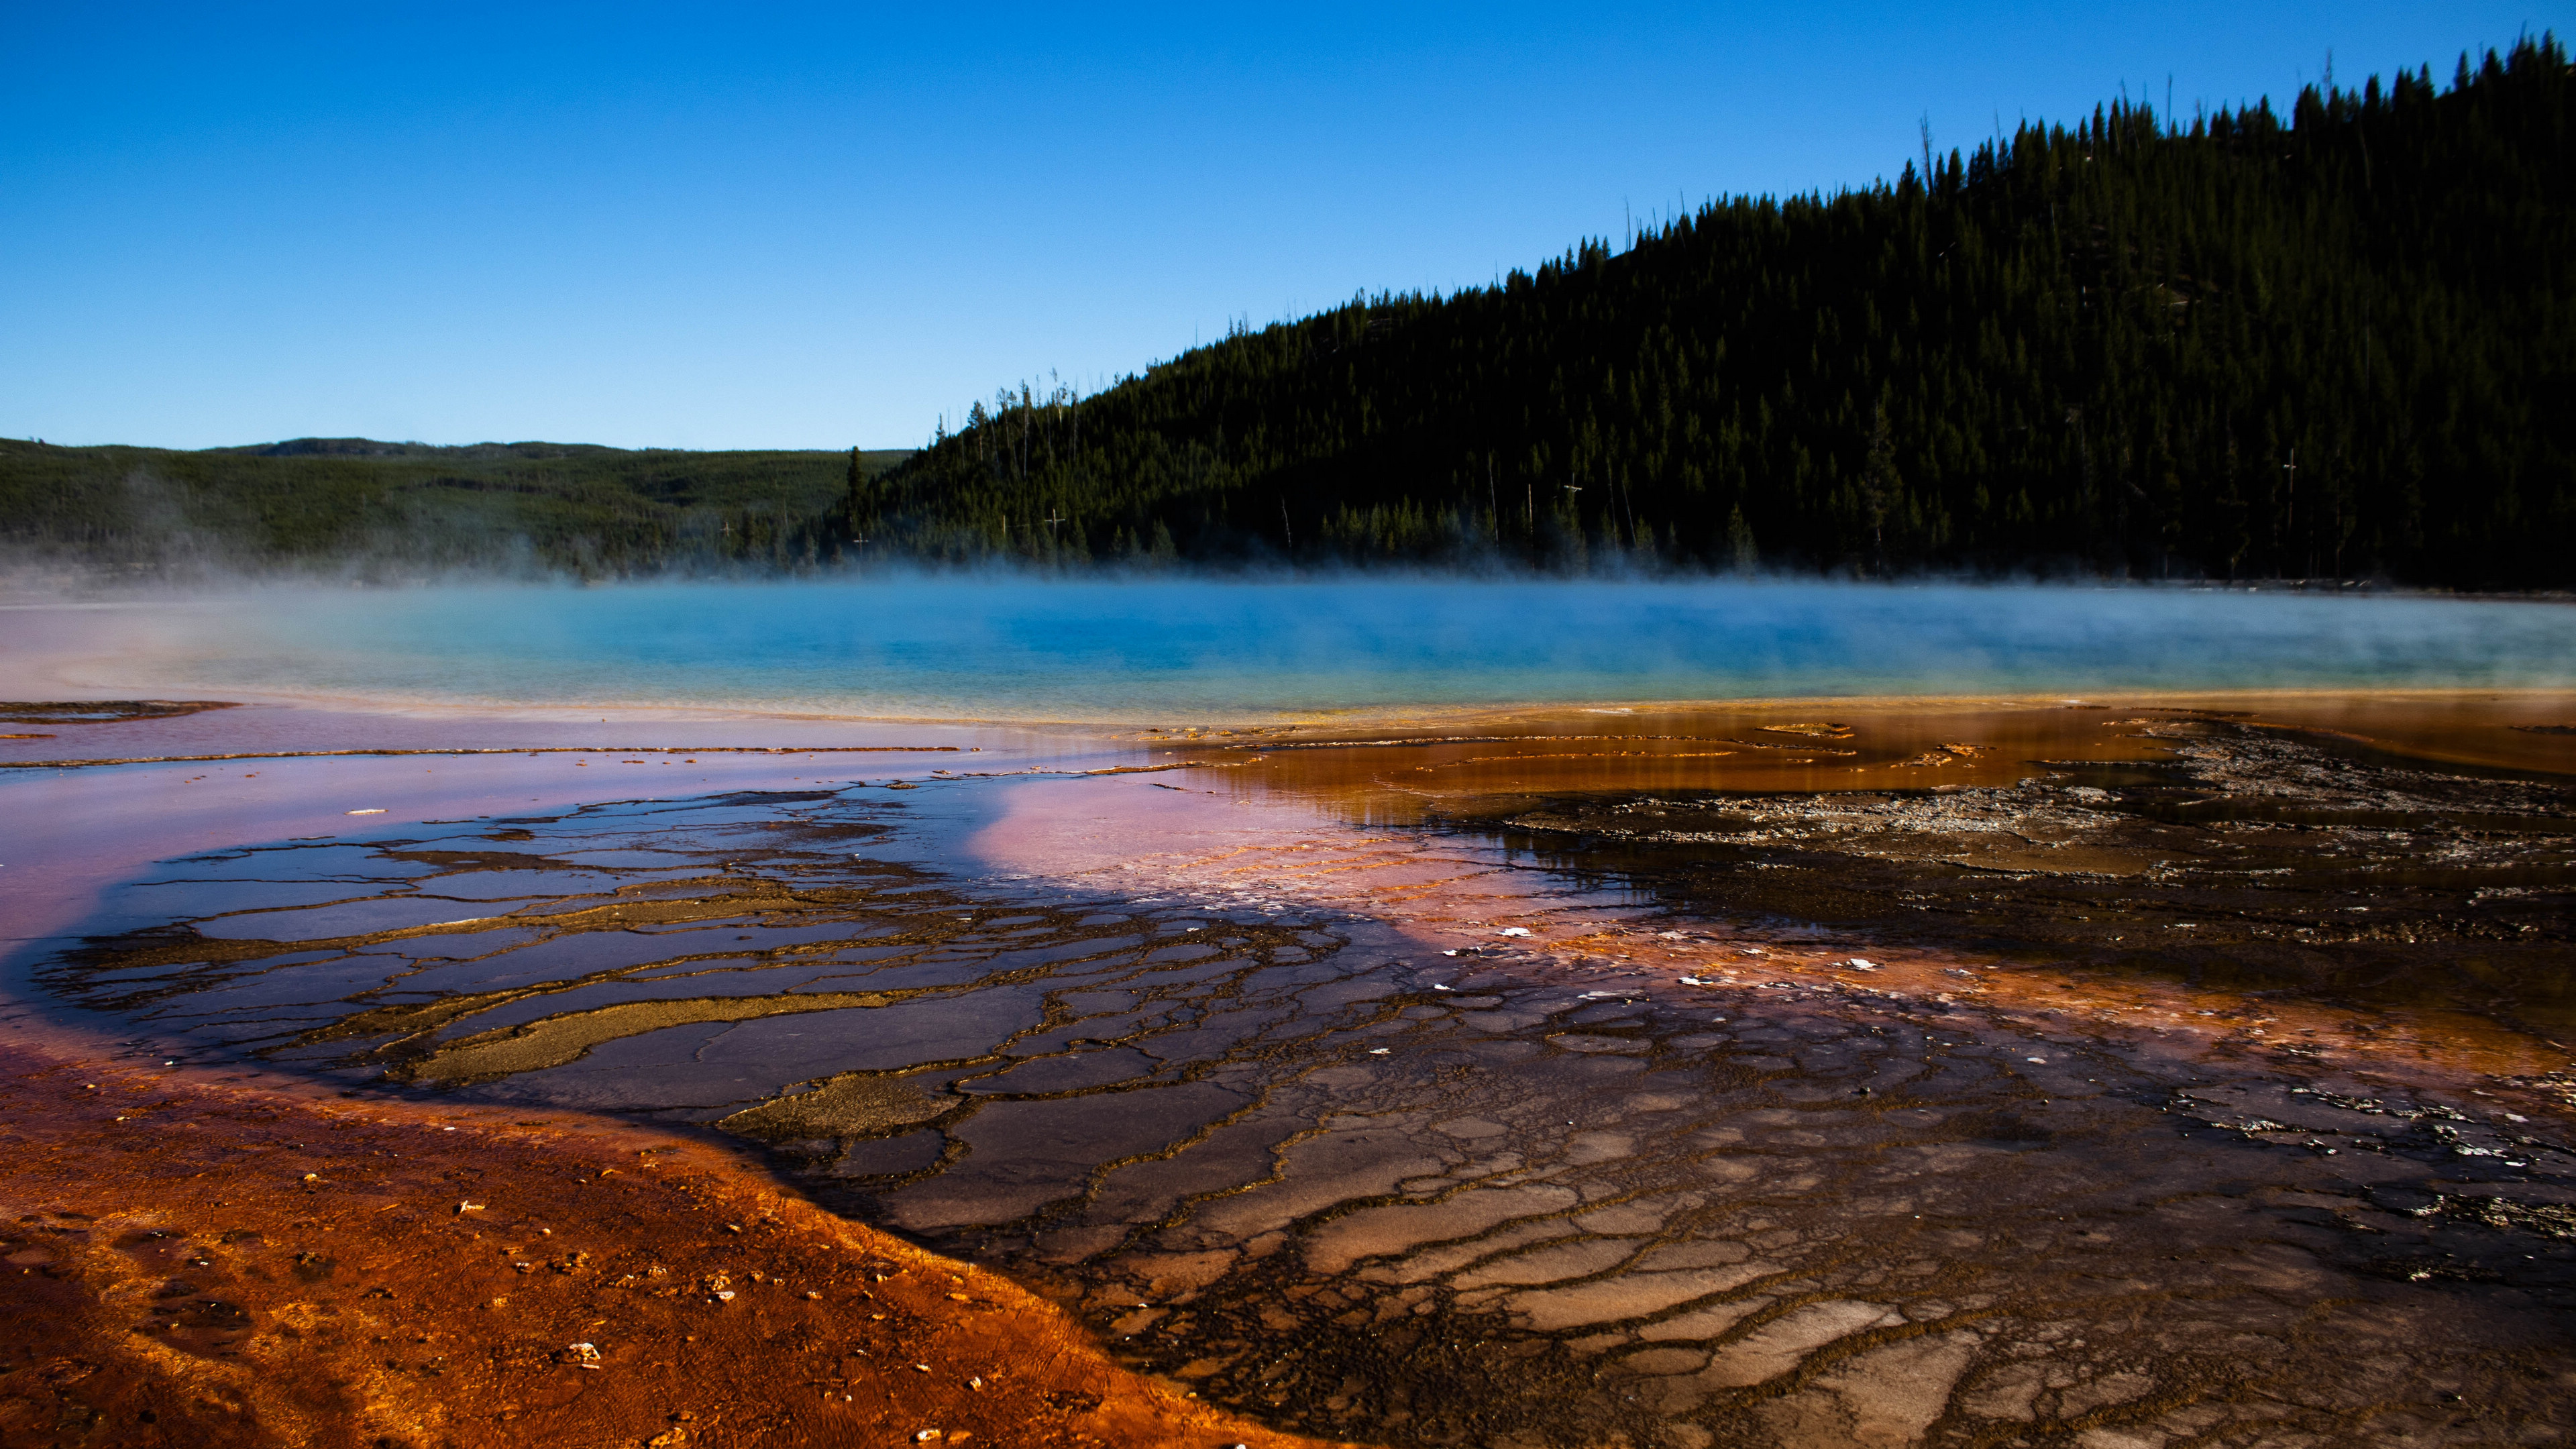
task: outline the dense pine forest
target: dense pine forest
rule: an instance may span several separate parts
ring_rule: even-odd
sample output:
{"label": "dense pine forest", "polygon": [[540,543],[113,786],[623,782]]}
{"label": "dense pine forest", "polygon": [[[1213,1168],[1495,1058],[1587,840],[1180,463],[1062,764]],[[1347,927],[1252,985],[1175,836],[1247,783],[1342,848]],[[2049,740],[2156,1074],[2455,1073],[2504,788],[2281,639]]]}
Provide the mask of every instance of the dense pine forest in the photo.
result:
{"label": "dense pine forest", "polygon": [[2576,159],[2567,53],[2547,36],[2460,66],[2445,87],[2428,72],[2302,92],[2286,118],[2266,104],[2178,121],[2128,101],[1907,166],[1896,183],[1836,195],[1723,201],[1612,249],[1595,241],[1495,286],[1445,296],[1383,295],[1195,349],[1090,397],[1005,393],[903,465],[852,490],[845,533],[853,549],[944,558],[1515,561],[1543,567],[1786,567],[1879,575],[1929,569],[2169,578],[2375,577],[2469,588],[2576,585]]}
{"label": "dense pine forest", "polygon": [[2153,579],[2356,579],[2490,590],[2576,587],[2576,140],[2567,52],[2545,36],[2455,68],[2302,91],[2285,117],[2267,103],[2180,120],[2123,99],[2074,125],[2029,125],[1963,155],[1925,147],[1893,183],[1827,195],[1721,201],[1612,247],[1594,240],[1497,284],[1442,296],[1385,294],[1194,349],[1089,396],[1006,390],[918,452],[640,452],[541,443],[448,448],[334,439],[190,453],[0,442],[0,551],[150,573],[199,562],[569,570],[587,577],[903,563],[1453,565],[1561,570],[1813,570],[1868,577],[1927,571]]}

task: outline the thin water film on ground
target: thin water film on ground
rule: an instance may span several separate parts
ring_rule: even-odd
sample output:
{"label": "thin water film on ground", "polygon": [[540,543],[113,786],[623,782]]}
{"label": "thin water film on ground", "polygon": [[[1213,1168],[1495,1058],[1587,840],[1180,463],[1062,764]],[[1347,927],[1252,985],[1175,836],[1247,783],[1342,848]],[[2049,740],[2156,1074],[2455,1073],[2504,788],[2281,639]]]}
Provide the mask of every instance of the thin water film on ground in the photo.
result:
{"label": "thin water film on ground", "polygon": [[[1914,946],[1903,963],[1829,924],[1729,925],[1660,897],[1532,876],[1521,918],[1579,924],[1579,934],[1465,922],[1446,936],[1257,877],[1151,881],[1127,892],[962,869],[926,826],[935,798],[1080,784],[956,780],[901,795],[876,788],[614,803],[549,817],[462,822],[364,841],[288,841],[177,859],[121,890],[117,914],[165,923],[102,937],[47,970],[64,999],[126,1017],[160,1049],[239,1054],[412,1090],[704,1124],[771,1150],[824,1202],[1034,1282],[1071,1304],[1136,1363],[1285,1426],[1370,1441],[1468,1445],[2545,1443],[2576,1416],[2576,1157],[2571,1064],[2447,1071],[2418,1055],[2323,1052],[2236,997],[2222,1030],[2180,1034],[2046,999],[2023,966]],[[1529,858],[1471,832],[1438,843],[1483,870],[1528,872]],[[2568,813],[2555,794],[2482,802],[2533,827]],[[1556,832],[1590,802],[1496,832]],[[2564,971],[2564,936],[2521,947]],[[1670,801],[1631,835],[1672,831]],[[2327,1003],[2348,1026],[2374,1008]]]}

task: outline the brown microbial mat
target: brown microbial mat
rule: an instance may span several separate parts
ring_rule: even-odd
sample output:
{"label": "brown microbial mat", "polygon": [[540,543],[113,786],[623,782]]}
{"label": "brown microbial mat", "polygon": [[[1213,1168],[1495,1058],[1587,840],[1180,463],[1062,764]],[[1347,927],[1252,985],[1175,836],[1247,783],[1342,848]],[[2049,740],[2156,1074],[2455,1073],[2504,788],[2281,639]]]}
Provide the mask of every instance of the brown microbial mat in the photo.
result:
{"label": "brown microbial mat", "polygon": [[1507,813],[1522,801],[1568,794],[1621,795],[1667,790],[1741,793],[1907,791],[2018,783],[2049,762],[2168,762],[2175,746],[2154,728],[2194,720],[2239,722],[2251,729],[2295,735],[2344,759],[2576,776],[2576,701],[2562,692],[2323,694],[2103,697],[2057,700],[1804,700],[1445,714],[1377,722],[1364,730],[1326,724],[1237,730],[1147,729],[1122,735],[1157,758],[1231,769],[1227,787],[1248,794],[1287,793],[1371,822],[1408,822],[1429,808],[1445,815]]}
{"label": "brown microbial mat", "polygon": [[233,707],[228,702],[147,700],[28,701],[0,700],[0,723],[63,725],[125,722],[179,717],[199,712]]}
{"label": "brown microbial mat", "polygon": [[2572,818],[2560,737],[2513,726],[2565,718],[2565,701],[1814,706],[1441,723],[1421,733],[1159,732],[1101,776],[913,778],[920,788],[755,789],[256,843],[169,859],[101,899],[92,931],[37,972],[48,997],[179,1062],[247,1059],[419,1103],[600,1114],[730,1135],[831,1208],[1026,1283],[1077,1311],[1129,1365],[1284,1430],[1374,1442],[1471,1445],[2536,1444],[2576,1417],[2576,1063],[2565,1031]]}

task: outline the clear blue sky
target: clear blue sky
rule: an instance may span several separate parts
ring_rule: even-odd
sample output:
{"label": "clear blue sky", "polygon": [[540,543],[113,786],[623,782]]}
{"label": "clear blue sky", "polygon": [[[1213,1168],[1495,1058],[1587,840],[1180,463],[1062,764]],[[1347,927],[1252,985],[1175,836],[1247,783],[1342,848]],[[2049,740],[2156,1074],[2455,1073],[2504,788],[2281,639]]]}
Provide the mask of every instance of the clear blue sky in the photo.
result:
{"label": "clear blue sky", "polygon": [[2522,29],[2570,32],[2572,0],[2305,3],[1308,6],[1045,7],[548,5],[33,5],[8,7],[12,79],[0,111],[0,435],[196,447],[325,434],[452,442],[537,439],[680,447],[910,445],[1002,384],[1054,374],[1087,390],[1247,320],[1258,324],[1379,289],[1457,289],[1711,196],[1864,186],[1917,152],[1920,117],[1943,150],[2029,119],[2067,119],[2120,92],[2189,109],[2290,94],[2332,65],[2340,82],[2511,42]]}

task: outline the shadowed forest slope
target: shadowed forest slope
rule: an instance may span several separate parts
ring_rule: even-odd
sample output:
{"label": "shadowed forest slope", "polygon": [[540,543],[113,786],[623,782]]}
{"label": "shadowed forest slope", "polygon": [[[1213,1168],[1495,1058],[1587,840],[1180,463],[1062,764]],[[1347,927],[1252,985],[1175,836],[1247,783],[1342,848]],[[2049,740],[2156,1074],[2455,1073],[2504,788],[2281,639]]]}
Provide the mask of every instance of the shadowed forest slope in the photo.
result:
{"label": "shadowed forest slope", "polygon": [[946,557],[1269,556],[1356,561],[1496,555],[1559,568],[1622,560],[1725,567],[2046,569],[2131,576],[2389,576],[2473,588],[2576,583],[2564,539],[2576,535],[2576,235],[2568,57],[2545,36],[2436,83],[2428,70],[2352,91],[2307,89],[2285,118],[2265,104],[2177,124],[2130,103],[1913,164],[1896,184],[1826,196],[1721,201],[1612,250],[1591,242],[1526,274],[1448,296],[1386,295],[1201,347],[1087,398],[1007,394],[850,499],[850,522],[869,547]]}

